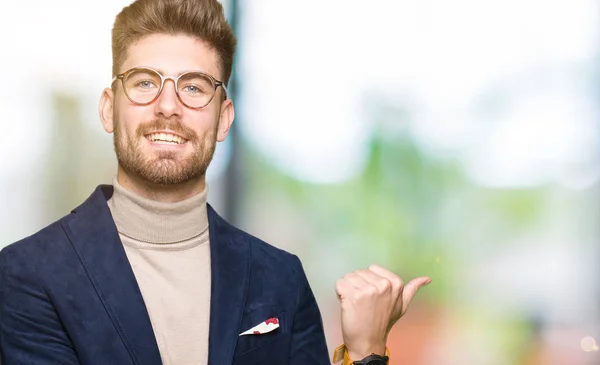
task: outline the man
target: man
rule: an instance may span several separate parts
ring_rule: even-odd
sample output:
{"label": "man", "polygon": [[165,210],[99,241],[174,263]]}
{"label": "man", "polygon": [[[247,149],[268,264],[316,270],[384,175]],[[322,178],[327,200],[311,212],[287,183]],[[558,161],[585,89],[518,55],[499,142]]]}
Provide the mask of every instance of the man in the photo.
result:
{"label": "man", "polygon": [[[232,101],[227,98],[226,87],[232,68],[235,39],[217,0],[138,0],[118,14],[112,33],[114,82],[101,95],[99,110],[104,129],[112,134],[119,167],[112,185],[100,185],[84,203],[67,216],[27,238],[6,248],[0,254],[0,362],[4,365],[37,364],[85,365],[228,364],[329,364],[320,313],[299,259],[227,224],[206,202],[205,174],[217,143],[225,139],[235,116]],[[429,282],[428,278],[417,278],[404,287],[398,277],[379,266],[345,275],[335,286],[341,302],[345,361],[375,365],[387,363],[385,341],[392,324],[401,316],[419,287]]]}

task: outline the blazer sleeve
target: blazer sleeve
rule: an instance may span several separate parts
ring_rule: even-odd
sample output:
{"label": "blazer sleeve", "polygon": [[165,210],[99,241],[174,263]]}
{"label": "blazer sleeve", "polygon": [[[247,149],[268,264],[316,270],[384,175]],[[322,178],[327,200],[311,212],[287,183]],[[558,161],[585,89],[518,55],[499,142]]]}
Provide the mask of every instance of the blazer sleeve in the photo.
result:
{"label": "blazer sleeve", "polygon": [[293,321],[290,361],[290,365],[303,365],[307,364],[316,365],[331,365],[328,353],[324,332],[322,318],[317,303],[299,259],[294,256],[298,270],[298,290],[297,305]]}
{"label": "blazer sleeve", "polygon": [[19,256],[18,247],[10,246],[0,252],[0,365],[80,365],[77,356],[48,295],[32,270],[28,269],[26,260],[22,260]]}

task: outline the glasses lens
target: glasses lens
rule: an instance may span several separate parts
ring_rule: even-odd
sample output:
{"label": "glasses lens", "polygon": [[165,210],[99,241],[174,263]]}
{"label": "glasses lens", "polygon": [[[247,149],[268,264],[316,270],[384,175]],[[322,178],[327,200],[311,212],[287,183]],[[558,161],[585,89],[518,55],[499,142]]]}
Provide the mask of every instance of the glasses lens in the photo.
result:
{"label": "glasses lens", "polygon": [[206,75],[201,73],[191,72],[182,75],[178,82],[178,92],[183,103],[192,108],[199,108],[208,104],[213,98],[215,91],[215,85],[212,79]]}
{"label": "glasses lens", "polygon": [[128,97],[135,103],[144,104],[151,102],[156,97],[159,92],[161,84],[161,78],[159,74],[154,71],[145,69],[136,69],[128,74],[124,81],[125,93],[126,91]]}

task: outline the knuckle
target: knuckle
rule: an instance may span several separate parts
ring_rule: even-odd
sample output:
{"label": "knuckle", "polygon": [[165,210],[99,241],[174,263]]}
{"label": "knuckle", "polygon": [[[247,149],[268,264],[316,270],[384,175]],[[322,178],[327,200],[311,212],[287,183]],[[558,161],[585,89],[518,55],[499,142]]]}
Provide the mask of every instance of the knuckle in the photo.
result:
{"label": "knuckle", "polygon": [[391,290],[392,288],[392,283],[388,280],[384,278],[379,281],[379,286],[381,291],[383,292],[387,292]]}
{"label": "knuckle", "polygon": [[404,284],[403,280],[398,276],[394,276],[392,280],[392,283],[395,288],[402,288]]}

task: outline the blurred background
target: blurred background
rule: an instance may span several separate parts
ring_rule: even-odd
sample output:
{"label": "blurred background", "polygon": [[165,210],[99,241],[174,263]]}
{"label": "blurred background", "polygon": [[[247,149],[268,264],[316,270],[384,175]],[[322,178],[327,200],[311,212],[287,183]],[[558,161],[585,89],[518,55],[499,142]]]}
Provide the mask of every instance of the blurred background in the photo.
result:
{"label": "blurred background", "polygon": [[[389,341],[393,365],[587,365],[600,363],[600,251],[598,243],[600,236],[600,3],[594,0],[376,0],[370,1],[338,0],[223,0],[240,43],[231,88],[237,113],[231,138],[220,145],[209,173],[209,201],[235,225],[301,257],[324,317],[330,351],[342,342],[334,282],[346,273],[378,262],[406,279],[427,274],[434,280],[418,296],[407,315],[396,325]],[[111,80],[110,32],[116,15],[131,0],[2,2],[0,18],[0,67],[3,71],[0,104],[5,139],[0,146],[0,248],[37,231],[75,208],[101,183],[110,183],[116,168],[111,136],[103,131],[97,112],[98,97]]]}

